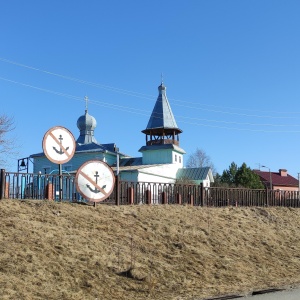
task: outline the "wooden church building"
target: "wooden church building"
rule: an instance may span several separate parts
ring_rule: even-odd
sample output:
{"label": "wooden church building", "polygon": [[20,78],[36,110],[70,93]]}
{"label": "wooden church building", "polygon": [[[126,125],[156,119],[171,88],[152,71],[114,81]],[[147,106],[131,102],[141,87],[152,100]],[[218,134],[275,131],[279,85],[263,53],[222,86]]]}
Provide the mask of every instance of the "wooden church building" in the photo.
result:
{"label": "wooden church building", "polygon": [[[207,187],[213,180],[212,170],[208,167],[200,168],[185,168],[183,161],[184,150],[180,147],[179,136],[182,132],[177,125],[166,94],[166,88],[162,82],[158,88],[159,94],[148,123],[146,127],[142,132],[145,136],[145,144],[139,150],[143,156],[139,157],[131,157],[119,151],[114,143],[104,144],[97,143],[94,133],[97,123],[94,117],[89,114],[86,106],[84,115],[80,116],[77,121],[77,126],[80,133],[76,141],[76,148],[75,153],[71,160],[62,166],[63,173],[74,173],[84,163],[89,160],[99,159],[111,166],[115,173],[119,175],[120,180],[136,182],[174,183],[179,180],[191,182],[197,184],[203,183]],[[43,152],[29,156],[34,160],[33,169],[34,173],[50,174],[58,171],[58,166],[48,160]]]}

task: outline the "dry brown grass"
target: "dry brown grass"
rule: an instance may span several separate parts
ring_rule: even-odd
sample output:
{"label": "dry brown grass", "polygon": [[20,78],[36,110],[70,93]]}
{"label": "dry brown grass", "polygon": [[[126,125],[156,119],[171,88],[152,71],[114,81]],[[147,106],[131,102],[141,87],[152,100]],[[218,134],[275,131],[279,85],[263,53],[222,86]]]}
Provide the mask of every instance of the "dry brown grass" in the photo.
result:
{"label": "dry brown grass", "polygon": [[199,299],[233,293],[246,293],[254,289],[289,285],[300,282],[300,209],[276,208],[207,208],[183,206],[113,206],[99,205],[95,208],[91,206],[43,201],[25,201],[4,200],[0,202],[0,299],[81,299],[93,300],[114,299]]}

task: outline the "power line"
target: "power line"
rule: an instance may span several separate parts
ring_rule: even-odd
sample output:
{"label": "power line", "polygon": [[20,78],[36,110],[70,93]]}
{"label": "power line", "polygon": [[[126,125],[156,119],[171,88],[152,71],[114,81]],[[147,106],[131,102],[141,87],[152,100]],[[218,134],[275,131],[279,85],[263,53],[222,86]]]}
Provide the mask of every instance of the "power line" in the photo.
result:
{"label": "power line", "polygon": [[[221,109],[223,108],[233,110],[249,111],[256,112],[265,113],[288,114],[300,114],[300,112],[286,112],[253,110],[241,108],[225,107],[205,104],[201,104],[193,102],[185,101],[172,98],[168,98],[174,102],[173,105],[182,106],[186,108],[201,110],[216,113],[235,115],[240,116],[261,118],[288,119],[296,118],[297,117],[285,116],[275,116],[265,115],[249,114],[233,112],[226,111],[213,109],[203,108],[199,107],[199,106],[219,108]],[[105,85],[84,80],[52,72],[31,66],[12,61],[4,58],[0,57],[0,61],[21,67],[40,72],[67,80],[73,81],[81,84],[85,84],[91,86],[108,90],[130,96],[135,97],[146,99],[152,101],[155,96],[149,95],[128,90]],[[184,105],[186,104],[198,105],[196,106],[190,106]],[[183,105],[178,104],[175,102],[184,103]]]}
{"label": "power line", "polygon": [[210,122],[221,123],[230,124],[241,125],[258,126],[262,126],[279,127],[300,127],[300,124],[279,124],[261,123],[251,123],[228,121],[214,120],[199,118],[186,117],[184,116],[176,115],[176,118],[181,118],[194,120],[198,120]]}
{"label": "power line", "polygon": [[[81,97],[76,96],[55,91],[43,88],[38,87],[31,85],[23,83],[13,80],[1,77],[0,76],[0,80],[1,80],[16,84],[26,87],[38,90],[44,92],[49,93],[68,98],[75,100],[84,102],[85,100]],[[112,104],[107,102],[103,102],[90,99],[89,98],[89,102],[94,104],[97,105],[114,108],[113,107],[121,109],[126,109],[127,112],[138,111],[143,111],[141,110],[136,108],[132,108],[119,105]]]}
{"label": "power line", "polygon": [[[242,128],[228,127],[206,124],[196,122],[198,121],[213,122],[217,123],[221,123],[235,125],[263,126],[284,127],[292,126],[295,127],[299,127],[300,125],[295,124],[291,125],[283,124],[263,124],[245,123],[229,121],[213,120],[198,118],[194,118],[177,115],[176,117],[189,120],[187,121],[182,121],[182,123],[199,126],[210,127],[214,128],[234,130],[245,131],[263,132],[274,133],[299,133],[300,131],[295,130],[291,131],[283,130],[270,130],[256,129]],[[114,104],[97,100],[89,99],[89,102],[95,105],[126,112],[129,113],[140,114],[138,115],[148,116],[150,115],[150,111],[119,105]],[[78,101],[84,102],[85,100],[81,97],[76,96],[55,91],[38,87],[31,85],[0,77],[0,79],[5,81],[44,92],[54,94],[58,96],[64,97]],[[161,118],[158,115],[157,118]]]}
{"label": "power line", "polygon": [[153,97],[152,96],[136,92],[118,88],[113,87],[102,84],[91,82],[84,80],[64,75],[56,73],[41,69],[30,66],[12,61],[5,59],[0,57],[0,61],[1,61],[21,67],[25,68],[44,73],[50,75],[62,78],[68,80],[87,85],[104,89],[110,90],[121,93],[137,97],[145,97],[149,99],[153,99]]}
{"label": "power line", "polygon": [[277,116],[263,115],[245,114],[241,113],[229,112],[218,110],[207,109],[190,106],[182,105],[178,105],[177,103],[178,106],[182,106],[186,108],[193,109],[194,111],[194,109],[206,111],[217,113],[233,115],[241,116],[246,117],[266,118],[279,119],[294,119],[298,117]]}

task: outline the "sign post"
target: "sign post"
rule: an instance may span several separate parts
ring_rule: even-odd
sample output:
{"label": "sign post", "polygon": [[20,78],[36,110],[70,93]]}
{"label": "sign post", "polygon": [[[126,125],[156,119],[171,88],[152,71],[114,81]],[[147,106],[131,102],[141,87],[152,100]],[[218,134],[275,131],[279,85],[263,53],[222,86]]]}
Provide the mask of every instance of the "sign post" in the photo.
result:
{"label": "sign post", "polygon": [[75,142],[75,138],[69,130],[65,128],[60,126],[56,126],[48,130],[44,136],[43,141],[43,149],[46,156],[50,161],[59,165],[59,199],[62,200],[63,198],[63,193],[62,172],[62,164],[67,162],[74,156],[76,146]]}

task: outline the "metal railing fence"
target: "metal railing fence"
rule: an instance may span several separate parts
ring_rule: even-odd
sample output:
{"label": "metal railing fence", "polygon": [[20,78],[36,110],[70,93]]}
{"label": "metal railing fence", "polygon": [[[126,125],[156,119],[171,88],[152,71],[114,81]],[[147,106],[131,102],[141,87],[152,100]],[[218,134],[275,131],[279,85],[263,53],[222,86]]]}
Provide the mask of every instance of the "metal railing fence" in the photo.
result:
{"label": "metal railing fence", "polygon": [[[134,182],[120,181],[116,176],[116,183],[113,191],[110,196],[100,203],[107,204],[121,205],[158,204],[171,204],[218,207],[227,206],[255,206],[264,207],[271,206],[300,207],[300,196],[299,191],[291,191],[260,189],[231,188],[215,187],[205,187],[201,184],[199,185],[144,182]],[[76,190],[75,181],[75,175],[67,175],[22,173],[6,172],[1,168],[0,177],[0,199],[43,199],[64,201],[71,202],[86,202]]]}
{"label": "metal railing fence", "polygon": [[[22,173],[6,172],[1,169],[0,183],[1,189],[0,198],[15,199],[45,199],[54,200],[73,201],[78,198],[78,193],[76,193],[75,181],[75,177],[71,175],[55,175],[27,173]],[[60,191],[62,191],[61,197],[60,195]]]}

